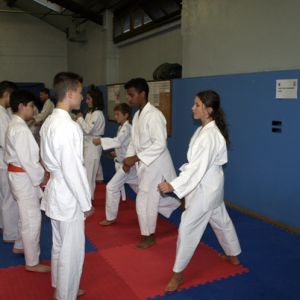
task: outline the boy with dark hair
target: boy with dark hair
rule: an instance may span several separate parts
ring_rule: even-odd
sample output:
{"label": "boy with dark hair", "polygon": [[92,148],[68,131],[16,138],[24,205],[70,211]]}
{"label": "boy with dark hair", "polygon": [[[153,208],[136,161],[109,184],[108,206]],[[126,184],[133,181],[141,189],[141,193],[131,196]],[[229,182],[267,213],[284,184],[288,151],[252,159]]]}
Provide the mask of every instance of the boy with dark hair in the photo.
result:
{"label": "boy with dark hair", "polygon": [[5,137],[8,126],[11,118],[10,117],[7,110],[10,106],[9,99],[10,101],[10,95],[13,90],[17,89],[17,86],[13,82],[7,81],[2,81],[0,84],[0,227],[3,228],[3,241],[6,243],[14,243],[17,237],[18,233],[18,219],[19,221],[18,207],[16,202],[13,198],[11,194],[8,182],[7,171],[7,165],[4,163],[3,158],[4,152],[6,147],[5,142]]}
{"label": "boy with dark hair", "polygon": [[139,109],[134,116],[131,133],[131,139],[127,152],[126,157],[123,161],[123,167],[125,172],[129,172],[131,167],[135,164],[137,166],[138,184],[139,189],[136,200],[136,206],[141,233],[146,238],[134,247],[137,249],[144,249],[150,247],[156,243],[154,235],[156,229],[157,217],[158,212],[168,218],[174,210],[180,206],[180,202],[171,197],[162,196],[156,186],[164,180],[173,180],[176,176],[171,157],[167,148],[167,143],[166,120],[162,113],[147,101],[149,90],[147,82],[141,78],[137,78],[131,80],[125,84],[125,89],[127,90],[128,100],[131,106]]}
{"label": "boy with dark hair", "polygon": [[85,248],[84,219],[93,214],[94,210],[91,204],[91,193],[85,169],[83,165],[83,134],[81,129],[77,123],[72,120],[69,113],[74,109],[76,110],[80,109],[80,105],[83,98],[82,93],[82,77],[77,74],[69,72],[61,72],[54,77],[53,86],[54,94],[57,100],[57,105],[53,112],[47,119],[43,125],[41,131],[41,155],[45,168],[50,174],[50,179],[47,184],[41,204],[41,209],[45,211],[47,216],[51,218],[53,234],[53,242],[51,263],[52,273],[52,285],[55,289],[54,295],[54,299],[61,299],[72,300],[85,293],[85,290],[79,290],[80,281],[84,259]]}
{"label": "boy with dark hair", "polygon": [[42,88],[40,91],[40,98],[43,103],[44,101],[44,105],[41,112],[28,120],[28,125],[38,144],[40,144],[40,137],[39,133],[41,125],[42,125],[45,120],[52,112],[54,108],[54,104],[53,103],[50,99],[50,92],[48,88]]}
{"label": "boy with dark hair", "polygon": [[15,242],[13,250],[14,254],[24,253],[26,263],[25,268],[27,271],[40,272],[49,272],[51,268],[45,265],[39,264],[40,246],[41,219],[40,200],[43,194],[39,185],[43,182],[45,185],[47,178],[45,172],[39,161],[39,148],[26,123],[26,121],[34,115],[35,106],[34,108],[35,95],[31,92],[24,89],[19,89],[12,92],[10,98],[10,104],[14,114],[12,119],[9,124],[5,138],[6,147],[4,155],[4,160],[8,167],[8,179],[11,192],[18,205],[19,211],[19,224],[18,237]]}
{"label": "boy with dark hair", "polygon": [[122,162],[126,155],[127,149],[131,139],[131,126],[128,121],[131,111],[130,107],[125,103],[121,103],[116,105],[114,109],[116,122],[121,125],[118,129],[117,136],[114,138],[107,138],[93,139],[93,143],[96,145],[102,144],[104,150],[115,148],[115,151],[111,153],[114,158],[115,163],[116,173],[107,185],[106,188],[106,219],[99,224],[104,225],[110,225],[116,221],[120,199],[120,190],[122,195],[122,200],[126,200],[126,197],[124,185],[126,182],[137,194],[138,190],[138,183],[135,165],[130,169],[129,173],[125,173],[122,167],[123,166]]}

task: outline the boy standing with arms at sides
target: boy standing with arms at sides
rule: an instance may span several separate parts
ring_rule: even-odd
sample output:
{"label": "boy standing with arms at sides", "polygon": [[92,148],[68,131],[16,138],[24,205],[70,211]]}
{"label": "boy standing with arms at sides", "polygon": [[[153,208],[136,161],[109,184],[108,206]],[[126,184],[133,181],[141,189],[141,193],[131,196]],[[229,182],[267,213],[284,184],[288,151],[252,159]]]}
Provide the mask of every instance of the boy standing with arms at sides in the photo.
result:
{"label": "boy standing with arms at sides", "polygon": [[139,189],[136,200],[136,206],[141,233],[145,237],[144,240],[134,247],[137,249],[144,249],[156,244],[154,234],[156,229],[157,217],[158,212],[169,219],[172,212],[180,206],[180,202],[171,197],[163,197],[158,190],[157,186],[160,180],[164,181],[170,178],[174,179],[176,175],[170,154],[168,150],[166,141],[167,137],[165,118],[161,112],[147,101],[149,88],[145,79],[139,78],[131,80],[125,84],[130,105],[139,109],[134,116],[131,134],[132,139],[129,145],[127,152],[126,157],[123,161],[123,167],[125,172],[129,172],[130,169],[135,163],[137,167],[138,183]]}
{"label": "boy standing with arms at sides", "polygon": [[44,101],[44,105],[41,112],[28,120],[29,126],[38,144],[40,144],[40,137],[39,133],[41,125],[42,125],[45,120],[52,112],[54,108],[54,104],[53,103],[50,99],[50,92],[48,88],[44,88],[40,90],[40,98],[43,103]]}
{"label": "boy standing with arms at sides", "polygon": [[55,289],[54,295],[54,299],[65,300],[72,300],[85,293],[85,290],[79,290],[80,281],[84,259],[85,249],[84,220],[93,214],[94,210],[91,204],[91,193],[85,169],[83,165],[83,134],[79,125],[72,120],[69,114],[73,109],[80,110],[80,105],[83,98],[82,93],[82,83],[83,79],[80,75],[70,72],[61,72],[54,77],[53,86],[54,94],[57,100],[57,105],[53,112],[47,119],[43,125],[41,131],[41,155],[45,168],[50,174],[50,179],[47,184],[41,204],[41,209],[45,211],[47,216],[51,218],[53,234],[53,242],[51,262],[52,278],[52,285]]}
{"label": "boy standing with arms at sides", "polygon": [[8,181],[7,170],[7,166],[4,162],[3,159],[4,152],[6,148],[5,141],[5,137],[8,126],[11,118],[10,117],[7,110],[10,106],[9,99],[10,101],[10,95],[17,87],[13,82],[7,81],[2,81],[0,84],[0,213],[0,227],[3,228],[3,239],[4,243],[14,243],[17,237],[18,233],[18,224],[19,216],[17,202],[13,198],[11,194]]}
{"label": "boy standing with arms at sides", "polygon": [[114,138],[109,138],[93,139],[93,144],[98,145],[101,143],[104,150],[115,148],[115,151],[111,153],[114,158],[115,163],[116,173],[107,185],[106,188],[106,220],[99,223],[102,225],[110,225],[115,222],[117,217],[120,198],[120,190],[122,195],[122,200],[126,200],[126,197],[124,185],[126,182],[137,194],[138,190],[138,183],[135,165],[130,169],[129,173],[125,173],[122,167],[123,166],[122,162],[126,155],[127,149],[131,139],[131,126],[128,121],[131,111],[129,106],[125,103],[120,103],[115,106],[114,111],[116,122],[122,125],[118,129],[117,136]]}
{"label": "boy standing with arms at sides", "polygon": [[40,272],[46,272],[50,271],[50,267],[45,265],[39,264],[40,248],[41,217],[40,202],[40,198],[44,195],[39,185],[43,182],[44,184],[48,181],[44,170],[39,161],[39,148],[33,136],[26,123],[27,120],[33,116],[35,109],[34,103],[35,99],[35,95],[31,92],[24,89],[18,89],[13,91],[10,97],[10,104],[14,114],[9,124],[5,138],[6,147],[4,155],[4,160],[8,167],[8,179],[11,192],[18,205],[19,211],[19,230],[18,237],[15,242],[13,250],[14,254],[24,253],[26,265],[25,268],[27,271]]}

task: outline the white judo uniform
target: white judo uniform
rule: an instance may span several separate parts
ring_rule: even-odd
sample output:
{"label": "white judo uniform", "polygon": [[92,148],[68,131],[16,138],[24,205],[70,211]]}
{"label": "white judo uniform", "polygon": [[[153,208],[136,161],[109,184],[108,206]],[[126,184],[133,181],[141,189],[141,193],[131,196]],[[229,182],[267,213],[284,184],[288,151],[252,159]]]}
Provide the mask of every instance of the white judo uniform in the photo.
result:
{"label": "white judo uniform", "polygon": [[142,235],[146,236],[155,233],[158,212],[168,218],[174,210],[180,206],[180,202],[174,198],[170,197],[163,197],[157,188],[157,185],[165,180],[169,182],[174,179],[176,175],[171,157],[167,148],[167,140],[166,121],[164,116],[159,110],[149,103],[147,103],[140,114],[139,110],[134,115],[131,134],[131,141],[128,147],[126,157],[137,155],[140,161],[136,163],[139,189],[136,200],[136,206],[139,223]]}
{"label": "white judo uniform", "polygon": [[81,128],[71,118],[67,111],[60,109],[54,109],[52,115],[49,116],[43,125],[41,131],[41,155],[45,168],[50,174],[50,178],[46,186],[41,204],[41,209],[45,211],[47,216],[51,218],[53,234],[53,242],[51,262],[52,286],[56,288],[57,295],[57,299],[62,300],[72,300],[77,298],[84,259],[85,251],[84,218],[84,212],[88,211],[92,208],[91,201],[91,193],[89,184],[87,179],[85,167],[83,165],[83,136]]}
{"label": "white judo uniform", "polygon": [[44,170],[39,161],[39,148],[34,138],[25,121],[15,114],[9,124],[6,135],[6,149],[4,155],[4,160],[7,165],[11,164],[22,169],[26,172],[8,172],[8,176],[9,184],[12,195],[17,202],[19,210],[18,238],[15,240],[14,248],[19,249],[24,249],[25,261],[27,266],[34,266],[39,263],[40,247],[41,218],[40,199],[43,194],[40,185],[44,179]]}
{"label": "white judo uniform", "polygon": [[40,143],[40,136],[39,132],[41,127],[41,125],[37,126],[34,126],[34,123],[37,123],[44,122],[46,119],[52,112],[55,107],[53,102],[49,99],[47,100],[46,100],[43,106],[42,111],[38,114],[34,116],[34,121],[33,126],[36,127],[32,130],[34,131],[33,133],[36,140],[39,145]]}
{"label": "white judo uniform", "polygon": [[122,167],[123,165],[122,161],[126,156],[128,146],[131,140],[131,126],[127,120],[123,125],[124,126],[119,126],[116,138],[101,138],[101,144],[104,150],[115,148],[116,156],[114,160],[115,162],[116,173],[107,185],[106,188],[106,220],[115,220],[117,217],[120,198],[120,190],[122,195],[122,200],[126,200],[126,195],[124,185],[125,183],[129,184],[132,189],[137,193],[138,191],[138,180],[135,166],[131,166],[129,173],[125,173]]}
{"label": "white judo uniform", "polygon": [[0,104],[0,203],[1,205],[0,210],[2,210],[0,217],[0,224],[4,230],[3,240],[7,240],[12,241],[17,239],[18,233],[18,223],[19,219],[18,206],[12,195],[9,187],[7,170],[7,166],[3,160],[4,152],[6,148],[5,141],[5,137],[6,133],[10,120],[11,120],[7,110],[2,106]]}
{"label": "white judo uniform", "polygon": [[100,159],[102,152],[102,145],[95,146],[92,141],[92,140],[96,138],[100,138],[104,133],[105,127],[105,121],[104,116],[101,110],[97,110],[92,113],[87,113],[85,119],[81,117],[77,119],[77,123],[79,124],[82,129],[84,136],[83,153],[84,161],[84,165],[86,168],[88,179],[90,186],[92,197],[94,199],[95,184],[97,172],[99,168],[100,163]]}
{"label": "white judo uniform", "polygon": [[182,215],[178,238],[175,264],[173,270],[175,272],[180,272],[185,269],[192,257],[209,222],[214,231],[226,255],[235,256],[241,253],[240,245],[232,222],[228,214],[223,200],[224,192],[224,177],[222,165],[227,163],[227,152],[226,141],[213,120],[203,128],[198,128],[191,139],[187,155],[188,163],[183,165],[180,169],[182,171],[178,177],[169,183],[174,187],[174,193],[180,198],[185,197],[185,203],[186,209]]}

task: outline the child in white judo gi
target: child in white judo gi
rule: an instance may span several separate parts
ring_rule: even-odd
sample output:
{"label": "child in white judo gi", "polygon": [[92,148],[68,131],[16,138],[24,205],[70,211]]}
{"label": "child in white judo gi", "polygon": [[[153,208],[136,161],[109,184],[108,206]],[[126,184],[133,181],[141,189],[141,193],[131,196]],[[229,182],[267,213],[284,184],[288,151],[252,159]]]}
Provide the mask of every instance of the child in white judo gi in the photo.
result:
{"label": "child in white judo gi", "polygon": [[[100,144],[95,146],[92,141],[93,139],[98,138],[104,134],[105,126],[105,120],[102,111],[105,108],[102,91],[97,87],[91,84],[91,89],[86,93],[87,98],[86,102],[88,106],[85,119],[83,119],[82,113],[78,113],[76,117],[78,123],[83,130],[84,138],[83,151],[84,161],[84,165],[86,169],[92,195],[92,201],[94,198],[94,194],[96,183],[96,177],[97,173],[100,163],[100,159],[102,152],[102,148]],[[103,181],[103,174],[102,179]]]}
{"label": "child in white judo gi", "polygon": [[2,81],[0,84],[0,228],[3,228],[3,239],[4,243],[14,243],[17,237],[18,233],[18,222],[19,218],[17,202],[13,198],[9,187],[7,171],[7,166],[3,160],[4,152],[6,148],[5,141],[5,137],[8,126],[11,118],[8,112],[10,105],[9,101],[11,92],[18,88],[15,84],[9,81]]}
{"label": "child in white judo gi", "polygon": [[40,142],[40,137],[39,133],[41,126],[45,120],[52,112],[54,108],[54,104],[53,103],[50,99],[50,92],[48,88],[42,88],[40,91],[40,98],[43,103],[44,101],[44,104],[41,112],[35,115],[27,121],[27,123],[35,138],[39,146]]}
{"label": "child in white judo gi", "polygon": [[197,129],[190,142],[187,157],[189,162],[180,168],[181,172],[177,178],[171,181],[159,184],[158,187],[163,193],[173,192],[180,198],[185,197],[185,201],[186,209],[182,215],[178,238],[175,264],[173,269],[174,273],[166,288],[166,291],[175,291],[182,282],[182,271],[186,268],[194,253],[209,222],[214,231],[226,255],[220,255],[220,257],[236,265],[240,263],[237,255],[241,254],[241,249],[235,229],[225,207],[223,199],[224,193],[224,177],[222,165],[227,164],[227,150],[226,143],[230,143],[227,126],[224,116],[224,112],[220,106],[220,97],[216,92],[209,90],[197,94],[192,107],[194,118],[202,120],[202,126]]}
{"label": "child in white judo gi", "polygon": [[54,94],[57,100],[57,105],[52,114],[47,118],[42,127],[41,132],[41,155],[45,168],[50,174],[50,178],[46,186],[41,204],[41,209],[45,211],[47,216],[51,218],[53,234],[53,242],[51,262],[52,286],[55,288],[54,299],[65,300],[73,300],[79,295],[85,294],[85,290],[79,290],[80,281],[84,259],[85,249],[84,220],[94,213],[94,209],[91,204],[91,193],[89,184],[87,179],[85,167],[83,165],[83,134],[79,125],[71,119],[70,113],[72,109],[79,110],[82,99],[82,77],[77,74],[69,72],[61,72],[54,77],[53,86]]}
{"label": "child in white judo gi", "polygon": [[27,120],[33,116],[35,109],[34,102],[36,99],[33,93],[24,89],[17,89],[11,93],[10,100],[10,104],[14,114],[9,124],[5,138],[6,147],[4,155],[4,160],[8,167],[8,179],[11,192],[18,205],[19,211],[19,228],[18,237],[15,242],[13,250],[14,254],[24,253],[25,257],[25,268],[27,271],[40,272],[46,272],[50,271],[50,267],[39,263],[40,249],[41,216],[40,203],[40,199],[43,195],[40,185],[41,183],[46,184],[47,180],[44,169],[39,162],[39,148],[31,132],[26,123]]}
{"label": "child in white judo gi", "polygon": [[93,144],[97,145],[101,144],[104,150],[115,148],[115,150],[111,153],[114,158],[115,163],[116,173],[107,185],[106,188],[106,220],[99,223],[102,225],[109,225],[115,222],[117,218],[118,210],[120,199],[120,190],[122,195],[122,200],[126,200],[126,197],[124,185],[126,182],[137,194],[138,190],[138,181],[135,166],[131,167],[129,173],[124,173],[122,160],[126,157],[127,148],[131,140],[131,125],[128,120],[131,113],[130,107],[125,103],[120,103],[115,106],[114,111],[115,119],[120,125],[118,129],[117,136],[114,138],[109,138],[93,139]]}
{"label": "child in white judo gi", "polygon": [[157,220],[158,212],[169,218],[172,212],[180,206],[180,202],[171,197],[163,197],[157,188],[157,185],[164,180],[170,181],[176,177],[176,175],[170,154],[167,148],[167,140],[166,122],[165,118],[161,112],[147,101],[149,90],[147,82],[141,78],[131,80],[125,84],[130,105],[139,109],[134,115],[131,134],[131,139],[127,152],[126,157],[123,161],[124,167],[124,171],[129,172],[130,168],[135,164],[137,169],[138,181],[138,187],[139,189],[136,200],[136,207],[141,233],[144,237],[144,240],[134,247],[137,249],[144,249],[150,247],[156,243],[154,236]]}

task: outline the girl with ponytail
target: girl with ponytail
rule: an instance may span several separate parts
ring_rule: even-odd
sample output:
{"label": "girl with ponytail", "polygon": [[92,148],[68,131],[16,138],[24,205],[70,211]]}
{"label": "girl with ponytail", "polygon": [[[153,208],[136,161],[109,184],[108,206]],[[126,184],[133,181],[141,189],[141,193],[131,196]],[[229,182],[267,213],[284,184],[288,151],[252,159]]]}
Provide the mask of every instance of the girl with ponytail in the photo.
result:
{"label": "girl with ponytail", "polygon": [[84,137],[83,148],[84,166],[86,167],[87,175],[89,183],[91,189],[92,201],[94,198],[94,194],[97,171],[100,170],[100,175],[103,179],[102,165],[101,167],[100,159],[102,152],[102,148],[101,144],[97,146],[93,144],[92,140],[96,138],[100,138],[104,134],[105,126],[105,121],[104,116],[102,112],[105,106],[102,92],[99,88],[92,84],[89,91],[86,93],[87,98],[86,103],[88,104],[88,108],[86,110],[86,116],[84,120],[82,113],[77,114],[76,118],[78,123],[83,131]]}
{"label": "girl with ponytail", "polygon": [[169,183],[165,182],[158,185],[159,190],[164,193],[173,192],[180,198],[185,197],[185,210],[182,216],[178,237],[175,264],[173,270],[173,275],[165,290],[168,291],[175,291],[182,282],[182,271],[186,268],[194,253],[209,222],[214,231],[225,253],[219,257],[237,266],[240,262],[237,256],[240,254],[241,250],[234,226],[228,214],[223,200],[224,190],[224,177],[222,165],[227,164],[227,149],[226,144],[230,144],[228,133],[228,126],[225,120],[225,115],[220,105],[220,98],[218,94],[211,90],[198,93],[195,98],[193,107],[192,107],[194,118],[201,120],[202,126],[197,129],[190,142],[189,149],[187,154],[188,162],[180,168],[181,172],[179,176]]}

